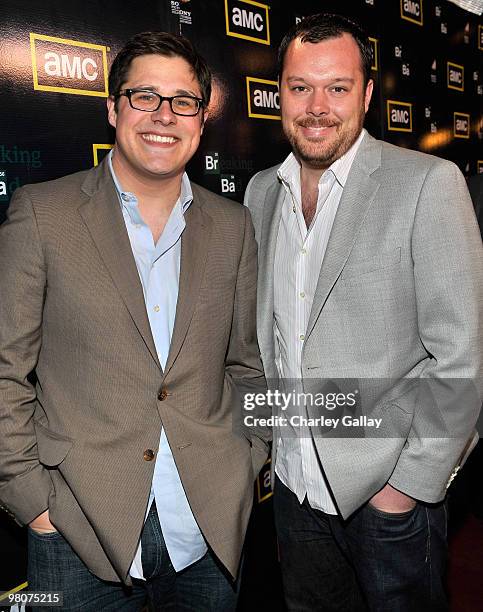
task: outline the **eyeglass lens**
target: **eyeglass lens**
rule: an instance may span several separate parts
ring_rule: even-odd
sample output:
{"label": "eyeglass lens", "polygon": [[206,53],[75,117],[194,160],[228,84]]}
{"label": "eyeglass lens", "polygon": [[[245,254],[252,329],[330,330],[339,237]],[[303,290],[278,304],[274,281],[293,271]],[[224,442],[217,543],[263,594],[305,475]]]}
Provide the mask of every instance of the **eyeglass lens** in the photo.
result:
{"label": "eyeglass lens", "polygon": [[[144,91],[132,91],[130,97],[132,106],[138,110],[149,111],[157,110],[160,104],[160,96],[154,92]],[[197,99],[186,96],[175,96],[170,101],[172,111],[178,114],[185,115],[193,115],[198,112],[199,102]]]}

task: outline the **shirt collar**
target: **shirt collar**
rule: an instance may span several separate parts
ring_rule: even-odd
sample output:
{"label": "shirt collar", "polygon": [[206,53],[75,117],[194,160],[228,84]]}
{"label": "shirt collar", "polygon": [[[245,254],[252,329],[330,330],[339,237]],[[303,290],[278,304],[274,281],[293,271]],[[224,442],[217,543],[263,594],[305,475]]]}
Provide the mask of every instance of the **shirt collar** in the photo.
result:
{"label": "shirt collar", "polygon": [[[112,160],[114,149],[112,149],[108,154],[108,165],[119,199],[121,205],[130,208],[129,204],[137,207],[138,200],[135,194],[123,190],[113,168]],[[185,171],[182,176],[180,195],[175,205],[181,202],[182,214],[184,214],[192,202],[193,196],[190,182],[187,174]]]}
{"label": "shirt collar", "polygon": [[[331,164],[322,175],[319,183],[327,177],[327,173],[332,172],[339,184],[344,187],[353,162],[360,145],[367,131],[363,128],[357,139],[348,151],[342,156]],[[300,191],[300,164],[292,152],[290,153],[279,168],[277,174],[281,181],[290,188],[296,188],[296,191]]]}

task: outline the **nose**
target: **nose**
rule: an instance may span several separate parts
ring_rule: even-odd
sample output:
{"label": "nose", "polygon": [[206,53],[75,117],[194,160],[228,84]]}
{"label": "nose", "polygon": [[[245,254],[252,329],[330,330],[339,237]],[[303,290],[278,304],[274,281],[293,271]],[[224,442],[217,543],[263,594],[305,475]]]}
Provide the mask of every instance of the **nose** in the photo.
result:
{"label": "nose", "polygon": [[330,112],[330,108],[326,92],[322,90],[318,90],[314,89],[311,94],[308,103],[306,111],[308,115],[309,114],[316,116],[320,116],[328,114]]}
{"label": "nose", "polygon": [[158,121],[165,125],[176,122],[176,115],[172,111],[168,100],[163,100],[159,108],[155,111],[151,113],[151,118],[154,122]]}

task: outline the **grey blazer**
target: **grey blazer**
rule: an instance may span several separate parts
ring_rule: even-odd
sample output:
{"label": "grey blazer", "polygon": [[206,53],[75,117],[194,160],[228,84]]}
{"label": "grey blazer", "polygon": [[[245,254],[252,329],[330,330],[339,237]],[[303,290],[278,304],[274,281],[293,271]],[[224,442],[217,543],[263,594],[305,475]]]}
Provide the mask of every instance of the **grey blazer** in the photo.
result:
{"label": "grey blazer", "polygon": [[[476,443],[475,426],[481,405],[483,328],[483,258],[482,245],[466,184],[456,164],[438,158],[393,146],[366,134],[359,148],[344,189],[321,269],[302,351],[302,378],[305,392],[323,390],[328,380],[357,379],[360,391],[373,398],[374,415],[383,418],[383,429],[378,435],[348,436],[334,435],[312,428],[316,449],[341,514],[346,518],[388,482],[411,497],[430,503],[441,500],[466,451]],[[285,191],[277,178],[277,166],[254,175],[247,188],[245,203],[251,211],[259,248],[259,270],[257,315],[259,344],[267,379],[277,379],[273,305],[274,254]]]}

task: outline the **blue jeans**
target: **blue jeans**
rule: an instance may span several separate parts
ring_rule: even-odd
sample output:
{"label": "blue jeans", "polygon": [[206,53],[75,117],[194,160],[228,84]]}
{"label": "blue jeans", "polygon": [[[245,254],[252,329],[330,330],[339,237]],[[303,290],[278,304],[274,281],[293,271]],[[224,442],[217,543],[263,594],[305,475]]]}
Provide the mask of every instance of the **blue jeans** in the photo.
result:
{"label": "blue jeans", "polygon": [[200,560],[178,573],[173,568],[165,545],[155,507],[153,502],[142,533],[142,559],[145,581],[133,579],[133,587],[104,581],[93,575],[87,568],[60,533],[38,534],[29,528],[28,543],[28,591],[61,591],[63,595],[63,608],[49,607],[31,608],[35,612],[57,612],[61,610],[72,612],[139,612],[145,605],[151,611],[230,612],[235,611],[237,600],[237,590],[225,571],[210,551]]}
{"label": "blue jeans", "polygon": [[409,512],[397,514],[383,512],[367,504],[345,521],[339,516],[329,515],[311,508],[306,498],[301,506],[295,495],[277,478],[274,494],[274,508],[285,599],[289,611],[340,611],[353,612],[367,610],[374,612],[442,612],[448,609],[443,585],[446,560],[446,509],[444,503],[433,506],[419,503]]}

